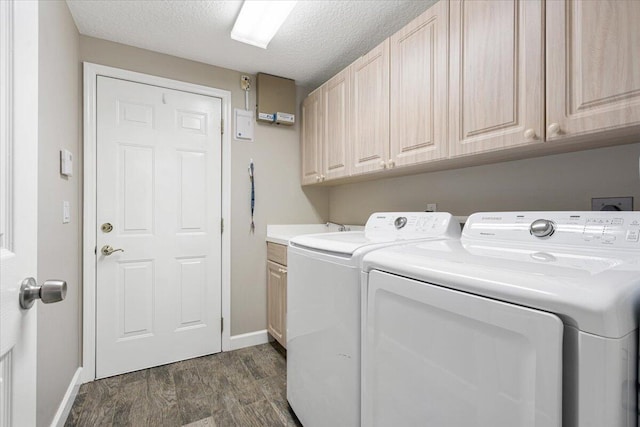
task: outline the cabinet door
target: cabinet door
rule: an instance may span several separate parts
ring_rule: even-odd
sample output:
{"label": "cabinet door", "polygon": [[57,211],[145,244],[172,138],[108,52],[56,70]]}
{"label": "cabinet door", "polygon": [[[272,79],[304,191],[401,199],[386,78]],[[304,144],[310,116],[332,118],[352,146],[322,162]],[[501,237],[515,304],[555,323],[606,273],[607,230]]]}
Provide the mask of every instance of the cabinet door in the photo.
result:
{"label": "cabinet door", "polygon": [[542,19],[543,5],[540,0],[451,0],[450,5],[450,142],[451,157],[491,151],[541,141],[543,137],[543,42]]}
{"label": "cabinet door", "polygon": [[547,139],[553,139],[611,128],[640,123],[640,2],[636,0],[593,1],[551,1],[546,4],[547,61],[546,66],[547,88],[546,98],[547,106]]}
{"label": "cabinet door", "polygon": [[349,96],[349,69],[347,68],[338,74],[323,85],[323,114],[324,120],[323,139],[323,172],[321,180],[348,176],[349,172],[349,114],[350,103]]}
{"label": "cabinet door", "polygon": [[302,107],[302,140],[301,151],[302,185],[315,183],[320,181],[321,171],[322,167],[321,163],[322,127],[322,87],[309,94],[304,101]]}
{"label": "cabinet door", "polygon": [[441,0],[390,38],[391,83],[390,98],[390,166],[409,165],[447,157],[447,148],[448,50],[448,2]]}
{"label": "cabinet door", "polygon": [[367,54],[357,60],[350,66],[351,72],[351,94],[352,103],[351,110],[352,134],[351,141],[353,153],[352,158],[352,175],[385,169],[389,154],[389,40],[387,39]]}
{"label": "cabinet door", "polygon": [[282,346],[286,348],[286,268],[274,262],[267,261],[267,299],[268,331]]}

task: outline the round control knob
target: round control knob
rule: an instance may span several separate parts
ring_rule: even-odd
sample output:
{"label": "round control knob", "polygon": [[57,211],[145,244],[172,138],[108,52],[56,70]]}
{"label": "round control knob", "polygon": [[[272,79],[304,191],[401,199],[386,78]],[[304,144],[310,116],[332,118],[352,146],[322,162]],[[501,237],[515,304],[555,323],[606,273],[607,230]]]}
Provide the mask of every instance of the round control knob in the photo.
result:
{"label": "round control knob", "polygon": [[407,222],[407,218],[405,217],[397,217],[394,222],[394,225],[396,229],[400,229],[404,227],[405,226]]}
{"label": "round control knob", "polygon": [[548,237],[552,235],[555,231],[555,225],[552,221],[544,219],[538,219],[531,223],[530,228],[530,234],[536,237],[541,238]]}
{"label": "round control knob", "polygon": [[525,139],[529,140],[537,138],[536,137],[536,133],[534,129],[530,128],[525,130],[524,135]]}
{"label": "round control knob", "polygon": [[560,125],[557,123],[551,123],[548,127],[548,132],[549,136],[554,136],[560,133]]}

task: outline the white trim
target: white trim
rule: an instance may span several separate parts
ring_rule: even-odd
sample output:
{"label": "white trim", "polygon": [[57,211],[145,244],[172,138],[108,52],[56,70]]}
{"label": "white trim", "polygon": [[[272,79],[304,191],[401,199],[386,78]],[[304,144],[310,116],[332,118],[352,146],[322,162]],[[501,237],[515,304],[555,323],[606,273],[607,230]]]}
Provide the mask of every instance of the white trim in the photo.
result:
{"label": "white trim", "polygon": [[268,334],[267,329],[238,335],[235,335],[230,338],[231,344],[231,350],[235,350],[247,347],[268,343],[269,341],[273,341],[273,338]]}
{"label": "white trim", "polygon": [[97,226],[96,221],[96,108],[97,76],[105,76],[203,95],[216,97],[222,100],[223,133],[222,138],[222,215],[225,231],[222,235],[221,310],[224,321],[224,329],[222,333],[222,352],[231,350],[230,332],[231,328],[230,297],[231,263],[230,259],[231,241],[230,235],[231,225],[231,92],[224,90],[144,74],[116,68],[84,62],[84,120],[84,176],[83,249],[83,362],[82,383],[95,380],[95,354],[96,274],[95,255]]}
{"label": "white trim", "polygon": [[0,249],[9,252],[13,251],[13,210],[9,208],[13,199],[13,146],[15,142],[13,134],[14,126],[13,112],[14,108],[13,92],[14,88],[14,42],[13,38],[14,32],[14,1],[5,1],[0,4],[0,17],[2,21],[0,27],[0,37],[2,57],[0,63],[0,112],[0,152],[2,156],[1,163],[3,172],[0,172]]}
{"label": "white trim", "polygon": [[58,409],[51,423],[51,427],[61,427],[65,424],[81,385],[81,377],[82,367],[79,367],[72,378],[70,383]]}

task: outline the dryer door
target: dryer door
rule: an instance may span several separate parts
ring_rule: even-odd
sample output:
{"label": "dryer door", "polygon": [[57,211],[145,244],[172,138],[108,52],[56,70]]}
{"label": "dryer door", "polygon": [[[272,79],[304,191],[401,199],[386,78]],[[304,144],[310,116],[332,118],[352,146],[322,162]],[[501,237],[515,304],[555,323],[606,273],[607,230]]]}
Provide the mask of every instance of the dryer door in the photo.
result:
{"label": "dryer door", "polygon": [[415,426],[420,425],[462,427],[560,427],[562,420],[562,351],[563,323],[554,315],[373,270],[369,275],[363,343],[363,426]]}

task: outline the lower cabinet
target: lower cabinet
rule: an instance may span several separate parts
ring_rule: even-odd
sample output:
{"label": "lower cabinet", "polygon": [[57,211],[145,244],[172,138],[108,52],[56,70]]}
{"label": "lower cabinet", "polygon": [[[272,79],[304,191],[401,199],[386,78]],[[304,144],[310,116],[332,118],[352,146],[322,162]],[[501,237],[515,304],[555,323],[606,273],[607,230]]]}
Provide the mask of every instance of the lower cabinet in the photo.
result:
{"label": "lower cabinet", "polygon": [[[286,265],[280,264],[268,259],[267,264],[267,311],[268,333],[284,347],[286,348],[286,330],[287,272]],[[282,246],[286,252],[286,246],[280,245],[276,246]]]}

